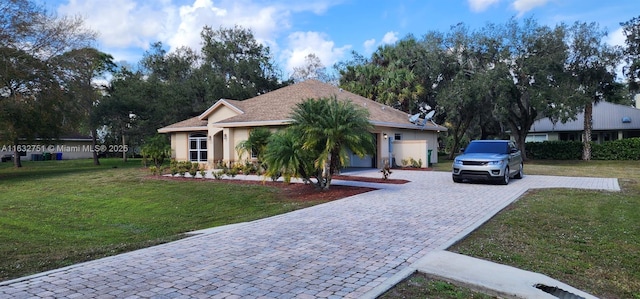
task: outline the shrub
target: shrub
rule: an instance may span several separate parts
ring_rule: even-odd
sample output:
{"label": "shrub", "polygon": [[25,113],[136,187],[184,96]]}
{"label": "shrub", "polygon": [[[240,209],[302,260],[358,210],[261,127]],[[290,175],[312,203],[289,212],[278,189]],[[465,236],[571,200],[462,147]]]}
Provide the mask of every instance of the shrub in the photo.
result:
{"label": "shrub", "polygon": [[232,178],[234,178],[239,172],[238,168],[234,167],[233,168],[227,169],[224,173]]}
{"label": "shrub", "polygon": [[179,172],[178,169],[178,161],[172,159],[170,163],[170,172],[172,176],[174,176]]}
{"label": "shrub", "polygon": [[246,161],[241,167],[241,170],[244,175],[248,175],[252,173],[255,173],[257,170],[256,166],[251,162],[250,161]]}
{"label": "shrub", "polygon": [[410,161],[409,159],[402,159],[401,162],[403,167],[405,167],[409,165]]}
{"label": "shrub", "polygon": [[[530,142],[525,144],[525,148],[528,158],[533,159],[564,160],[578,160],[582,159],[583,146],[581,141],[546,141],[544,142]],[[591,145],[592,150],[591,157],[594,160],[640,160],[640,138],[630,138],[605,142],[601,144],[593,143]]]}
{"label": "shrub", "polygon": [[567,160],[579,160],[582,156],[582,143],[579,141],[545,141],[543,142],[529,142],[525,144],[525,149],[527,158],[532,159]]}
{"label": "shrub", "polygon": [[386,160],[385,159],[383,169],[382,167],[381,171],[383,175],[383,179],[386,180],[387,180],[391,173],[392,173],[390,165],[388,160]]}
{"label": "shrub", "polygon": [[402,166],[403,167],[421,168],[422,164],[422,160],[420,159],[416,161],[414,158],[410,157],[410,158],[401,160]]}
{"label": "shrub", "polygon": [[220,180],[224,177],[225,173],[224,170],[219,170],[215,171],[212,171],[212,175],[216,180]]}
{"label": "shrub", "polygon": [[162,165],[158,170],[159,173],[157,173],[161,176],[164,175],[165,172],[167,168],[168,168],[170,167],[166,165]]}
{"label": "shrub", "polygon": [[628,139],[624,139],[611,141],[600,144],[592,144],[592,159],[597,160],[640,160],[640,138],[630,138]]}
{"label": "shrub", "polygon": [[184,165],[189,168],[186,169],[191,176],[191,177],[195,177],[199,169],[199,164],[194,162],[195,163],[189,163],[189,165]]}
{"label": "shrub", "polygon": [[227,163],[226,163],[222,160],[218,160],[216,163],[216,169],[226,169],[228,168]]}
{"label": "shrub", "polygon": [[158,175],[158,170],[160,169],[154,165],[150,166],[148,167],[150,168],[148,168],[152,175]]}
{"label": "shrub", "polygon": [[171,150],[170,145],[167,138],[164,134],[157,134],[153,136],[148,138],[147,138],[144,144],[141,148],[141,153],[143,156],[143,161],[146,166],[146,160],[150,159],[156,167],[158,169],[171,154]]}
{"label": "shrub", "polygon": [[201,178],[204,179],[206,178],[206,173],[208,172],[204,169],[201,169],[200,172]]}

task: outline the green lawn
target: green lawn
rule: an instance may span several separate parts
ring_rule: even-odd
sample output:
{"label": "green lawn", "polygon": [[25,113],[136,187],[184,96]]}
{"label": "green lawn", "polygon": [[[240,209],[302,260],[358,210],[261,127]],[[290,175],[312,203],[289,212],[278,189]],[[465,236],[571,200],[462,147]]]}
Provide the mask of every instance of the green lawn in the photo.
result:
{"label": "green lawn", "polygon": [[283,213],[318,203],[304,203],[290,202],[280,196],[275,188],[257,185],[241,185],[199,180],[175,181],[149,179],[148,172],[142,169],[140,160],[134,160],[124,163],[117,159],[103,159],[101,167],[92,166],[92,160],[24,162],[24,168],[14,169],[11,163],[0,163],[0,280],[5,280],[85,261],[170,241],[183,237],[182,233],[226,224],[249,221]]}
{"label": "green lawn", "polygon": [[[530,161],[525,164],[525,174],[571,176],[618,177],[623,192],[607,192],[563,189],[533,190],[528,193],[459,243],[448,249],[455,252],[542,273],[602,298],[640,298],[640,161]],[[442,161],[435,168],[440,171],[450,171],[450,161]],[[440,294],[442,298],[455,298]],[[413,283],[415,289],[422,287]],[[406,287],[406,280],[401,287]]]}
{"label": "green lawn", "polygon": [[[304,207],[279,197],[275,189],[265,186],[222,184],[198,180],[177,182],[151,179],[135,160],[125,164],[115,159],[104,159],[101,167],[92,166],[90,160],[25,162],[22,169],[14,169],[10,163],[0,163],[0,281],[177,239],[182,237],[181,233],[214,226],[258,219]],[[556,189],[531,191],[449,250],[543,273],[603,298],[640,298],[640,161],[537,161],[525,163],[525,174],[619,177],[623,192],[608,192]],[[427,297],[420,289],[427,290],[430,298],[458,298],[478,295],[445,283],[412,277],[397,287],[405,288],[400,294]],[[450,171],[450,162],[442,161],[434,166],[436,170]]]}

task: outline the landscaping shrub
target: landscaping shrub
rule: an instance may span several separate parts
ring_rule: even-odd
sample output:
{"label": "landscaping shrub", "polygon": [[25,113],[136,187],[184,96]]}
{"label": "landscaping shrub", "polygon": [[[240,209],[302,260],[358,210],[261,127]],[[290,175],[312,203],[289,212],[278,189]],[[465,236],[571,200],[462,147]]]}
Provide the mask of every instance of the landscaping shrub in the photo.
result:
{"label": "landscaping shrub", "polygon": [[[583,147],[581,141],[547,141],[543,142],[529,142],[524,145],[528,159],[549,160],[578,160],[582,159],[582,153]],[[640,138],[630,138],[605,142],[601,144],[592,143],[592,149],[591,158],[594,160],[640,160]]]}
{"label": "landscaping shrub", "polygon": [[525,147],[527,158],[531,159],[546,160],[580,160],[582,156],[582,143],[579,141],[546,141],[544,142],[529,142],[525,144]]}
{"label": "landscaping shrub", "polygon": [[192,176],[190,177],[195,177],[199,169],[199,164],[194,162],[195,163],[189,163],[189,165],[185,165],[188,167],[188,173]]}
{"label": "landscaping shrub", "polygon": [[640,138],[630,138],[628,139],[624,139],[606,142],[599,144],[592,144],[592,159],[597,160],[640,160]]}

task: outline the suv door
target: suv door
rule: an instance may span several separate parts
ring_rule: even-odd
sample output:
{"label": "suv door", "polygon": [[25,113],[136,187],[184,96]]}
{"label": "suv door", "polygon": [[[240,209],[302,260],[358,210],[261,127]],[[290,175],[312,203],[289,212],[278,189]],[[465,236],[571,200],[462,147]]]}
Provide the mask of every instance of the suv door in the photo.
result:
{"label": "suv door", "polygon": [[510,172],[513,173],[517,173],[520,169],[520,167],[522,160],[521,154],[519,150],[513,142],[509,142],[509,164]]}

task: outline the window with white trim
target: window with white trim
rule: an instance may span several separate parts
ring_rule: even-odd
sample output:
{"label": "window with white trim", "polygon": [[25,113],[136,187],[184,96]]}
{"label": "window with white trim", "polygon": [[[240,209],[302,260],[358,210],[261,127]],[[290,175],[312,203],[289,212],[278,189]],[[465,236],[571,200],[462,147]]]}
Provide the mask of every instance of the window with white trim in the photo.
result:
{"label": "window with white trim", "polygon": [[548,139],[548,134],[528,134],[525,139],[525,142],[540,142],[547,141]]}
{"label": "window with white trim", "polygon": [[200,133],[194,133],[189,135],[189,160],[192,162],[207,162],[207,135]]}

